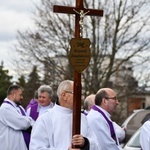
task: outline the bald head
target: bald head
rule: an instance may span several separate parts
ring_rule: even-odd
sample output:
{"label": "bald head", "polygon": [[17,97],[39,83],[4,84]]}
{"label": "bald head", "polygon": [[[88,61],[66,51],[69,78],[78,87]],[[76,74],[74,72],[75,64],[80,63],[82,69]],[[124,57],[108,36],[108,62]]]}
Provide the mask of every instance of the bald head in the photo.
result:
{"label": "bald head", "polygon": [[100,89],[96,94],[95,99],[95,104],[102,107],[104,109],[111,114],[115,111],[116,108],[119,103],[117,98],[116,95],[116,94],[112,89],[108,88],[104,88]]}
{"label": "bald head", "polygon": [[111,92],[115,92],[110,88],[101,88],[101,90],[100,88],[96,94],[100,93],[102,91],[106,91],[106,93]]}
{"label": "bald head", "polygon": [[102,88],[99,90],[98,91],[96,94],[95,100],[95,104],[100,106],[102,103],[102,99],[105,98],[111,97],[115,95],[116,97],[116,94],[112,89],[108,88]]}

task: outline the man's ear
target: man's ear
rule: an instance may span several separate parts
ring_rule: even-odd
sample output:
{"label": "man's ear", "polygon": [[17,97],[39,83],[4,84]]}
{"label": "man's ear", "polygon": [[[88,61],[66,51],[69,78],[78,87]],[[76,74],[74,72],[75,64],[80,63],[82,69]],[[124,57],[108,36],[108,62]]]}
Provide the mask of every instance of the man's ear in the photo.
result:
{"label": "man's ear", "polygon": [[11,94],[13,95],[13,98],[16,98],[16,93]]}
{"label": "man's ear", "polygon": [[61,93],[62,100],[65,101],[67,100],[66,96],[66,92],[65,91]]}
{"label": "man's ear", "polygon": [[65,96],[66,93],[63,91],[61,94],[61,96]]}
{"label": "man's ear", "polygon": [[103,97],[102,102],[105,106],[107,104],[107,100],[104,98]]}

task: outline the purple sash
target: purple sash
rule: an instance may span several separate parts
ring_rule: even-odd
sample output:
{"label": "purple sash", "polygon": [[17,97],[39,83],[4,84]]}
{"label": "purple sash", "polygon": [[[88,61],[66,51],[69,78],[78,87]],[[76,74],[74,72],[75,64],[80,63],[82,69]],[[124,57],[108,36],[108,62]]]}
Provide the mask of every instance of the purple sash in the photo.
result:
{"label": "purple sash", "polygon": [[88,114],[88,113],[84,111],[83,112],[83,113],[86,117]]}
{"label": "purple sash", "polygon": [[27,104],[26,110],[32,106],[33,105],[37,103],[37,101],[33,99],[31,99],[31,100],[28,105]]}
{"label": "purple sash", "polygon": [[26,112],[28,108],[29,109],[30,107],[30,115],[36,122],[36,118],[37,119],[39,115],[38,108],[38,102],[33,99],[32,99],[29,104],[26,108]]}
{"label": "purple sash", "polygon": [[[21,130],[23,134],[24,139],[27,147],[29,150],[30,137],[30,133],[25,130]],[[25,116],[26,116],[26,115],[22,108],[18,106],[20,110],[22,115]],[[14,107],[9,101],[5,101],[2,103],[6,103],[12,105]]]}
{"label": "purple sash", "polygon": [[33,105],[32,105],[30,113],[30,115],[36,122],[36,118],[37,119],[39,115],[38,108],[38,103],[37,103]]}
{"label": "purple sash", "polygon": [[102,114],[103,118],[104,117],[108,124],[110,128],[111,133],[111,137],[112,137],[114,141],[115,139],[116,145],[118,145],[117,142],[116,136],[112,122],[107,118],[103,111],[102,111],[97,107],[94,105],[93,104],[92,109],[97,111]]}

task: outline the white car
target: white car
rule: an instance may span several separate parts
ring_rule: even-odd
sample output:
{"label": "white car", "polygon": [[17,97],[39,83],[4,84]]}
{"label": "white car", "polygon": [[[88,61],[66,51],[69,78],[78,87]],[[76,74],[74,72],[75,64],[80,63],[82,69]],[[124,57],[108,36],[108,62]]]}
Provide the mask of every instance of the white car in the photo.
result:
{"label": "white car", "polygon": [[140,134],[141,128],[139,128],[133,135],[130,139],[126,144],[123,149],[124,150],[141,150],[140,139]]}
{"label": "white car", "polygon": [[131,137],[143,124],[143,123],[149,119],[150,119],[150,109],[140,109],[138,110],[134,110],[132,114],[126,119],[122,125],[122,128],[123,126],[126,130],[125,143],[128,142],[128,141]]}

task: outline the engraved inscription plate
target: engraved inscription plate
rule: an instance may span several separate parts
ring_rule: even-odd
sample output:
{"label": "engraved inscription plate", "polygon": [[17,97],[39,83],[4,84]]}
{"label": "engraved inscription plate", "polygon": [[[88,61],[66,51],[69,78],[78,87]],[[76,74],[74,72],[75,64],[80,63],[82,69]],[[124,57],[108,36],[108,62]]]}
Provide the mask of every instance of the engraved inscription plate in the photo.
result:
{"label": "engraved inscription plate", "polygon": [[69,55],[69,59],[71,64],[76,71],[80,73],[85,69],[86,69],[89,64],[91,58],[90,47],[90,40],[88,38],[84,38],[78,39],[74,38],[70,40],[71,49]]}

